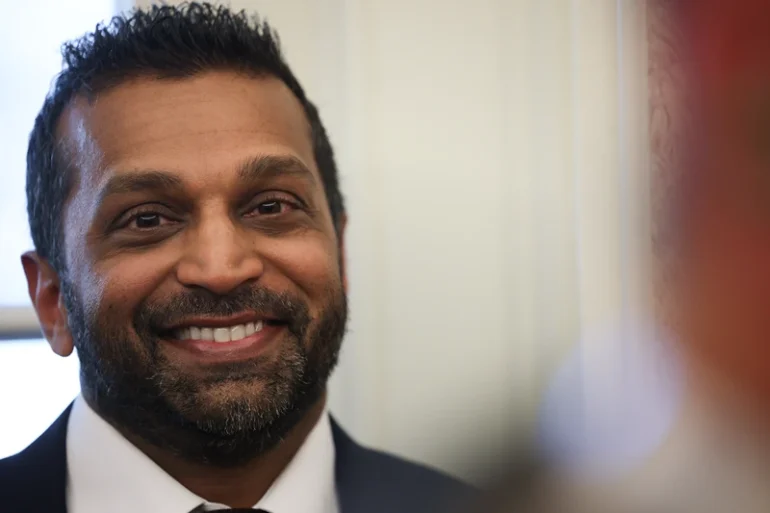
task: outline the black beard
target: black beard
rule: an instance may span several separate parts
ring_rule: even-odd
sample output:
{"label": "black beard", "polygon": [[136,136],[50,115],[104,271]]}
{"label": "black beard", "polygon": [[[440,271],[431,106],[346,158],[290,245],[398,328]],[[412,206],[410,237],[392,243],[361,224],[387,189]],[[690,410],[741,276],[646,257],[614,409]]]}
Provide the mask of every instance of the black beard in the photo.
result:
{"label": "black beard", "polygon": [[[90,313],[86,310],[70,285],[63,281],[62,289],[69,325],[81,364],[81,388],[85,399],[104,418],[129,438],[135,437],[188,461],[222,468],[240,466],[274,448],[321,398],[330,375],[336,365],[347,321],[347,301],[341,286],[329,291],[328,300],[315,322],[311,320],[307,306],[299,298],[258,288],[241,288],[226,296],[217,296],[203,289],[185,293],[164,304],[141,304],[132,322],[139,341],[133,340],[126,323],[109,317],[110,308],[102,306]],[[285,321],[289,340],[281,341],[280,354],[273,362],[259,358],[249,361],[208,366],[203,376],[191,376],[180,371],[159,352],[161,325],[171,325],[175,319],[198,315],[224,316],[243,311],[257,311]],[[204,394],[216,387],[251,386],[259,383],[259,392],[252,395],[224,397],[219,393],[213,402]]]}

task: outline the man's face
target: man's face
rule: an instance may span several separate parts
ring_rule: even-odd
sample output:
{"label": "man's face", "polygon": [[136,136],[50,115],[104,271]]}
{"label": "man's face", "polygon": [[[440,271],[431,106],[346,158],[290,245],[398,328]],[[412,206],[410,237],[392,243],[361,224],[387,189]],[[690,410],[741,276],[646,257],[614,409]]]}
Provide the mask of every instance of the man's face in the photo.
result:
{"label": "man's face", "polygon": [[180,80],[135,79],[99,95],[94,101],[77,100],[65,113],[59,126],[68,156],[74,163],[78,180],[65,209],[64,228],[68,276],[62,278],[62,291],[70,329],[81,360],[84,394],[100,413],[125,430],[152,443],[166,445],[189,458],[228,465],[270,448],[320,397],[339,350],[346,319],[341,250],[313,154],[308,123],[300,103],[279,79],[249,77],[223,72],[214,72]]}

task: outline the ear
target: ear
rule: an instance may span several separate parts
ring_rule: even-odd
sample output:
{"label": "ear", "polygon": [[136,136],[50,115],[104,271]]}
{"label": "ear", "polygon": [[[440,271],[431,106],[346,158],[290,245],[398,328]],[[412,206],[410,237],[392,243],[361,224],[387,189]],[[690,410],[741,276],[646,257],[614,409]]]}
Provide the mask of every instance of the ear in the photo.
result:
{"label": "ear", "polygon": [[339,254],[340,270],[344,293],[348,294],[348,290],[347,267],[346,262],[345,239],[345,233],[347,222],[347,218],[346,214],[342,214],[339,219],[337,227],[338,248]]}
{"label": "ear", "polygon": [[61,296],[59,276],[50,264],[35,252],[31,251],[23,254],[21,259],[28,285],[28,293],[35,309],[44,335],[54,352],[61,356],[68,356],[73,352],[74,344],[67,322],[67,314]]}

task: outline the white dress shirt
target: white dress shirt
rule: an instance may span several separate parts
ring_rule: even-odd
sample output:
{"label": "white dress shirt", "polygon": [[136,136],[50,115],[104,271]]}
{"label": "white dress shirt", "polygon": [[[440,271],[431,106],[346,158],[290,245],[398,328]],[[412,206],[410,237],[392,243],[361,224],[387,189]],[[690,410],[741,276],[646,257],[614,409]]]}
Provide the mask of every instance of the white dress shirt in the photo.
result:
{"label": "white dress shirt", "polygon": [[[67,489],[67,504],[69,513],[188,513],[202,505],[204,510],[221,509],[225,506],[207,502],[184,487],[165,472],[90,408],[82,397],[78,397],[73,406],[68,424],[67,445],[68,478]],[[335,451],[329,416],[325,411],[293,459],[255,506],[270,513],[339,513],[334,474]]]}

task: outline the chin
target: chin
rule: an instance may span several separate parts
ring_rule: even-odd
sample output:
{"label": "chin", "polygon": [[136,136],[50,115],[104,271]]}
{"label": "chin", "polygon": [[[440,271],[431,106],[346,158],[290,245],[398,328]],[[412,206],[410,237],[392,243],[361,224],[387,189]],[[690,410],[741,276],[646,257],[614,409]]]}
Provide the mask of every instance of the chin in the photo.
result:
{"label": "chin", "polygon": [[213,381],[198,384],[194,389],[180,390],[170,390],[165,393],[167,400],[182,416],[191,420],[204,420],[211,417],[227,417],[230,412],[241,411],[248,411],[258,413],[264,411],[279,410],[292,400],[290,392],[293,387],[291,382],[285,383],[258,377],[252,377],[248,379],[239,378],[225,379],[219,378]]}

